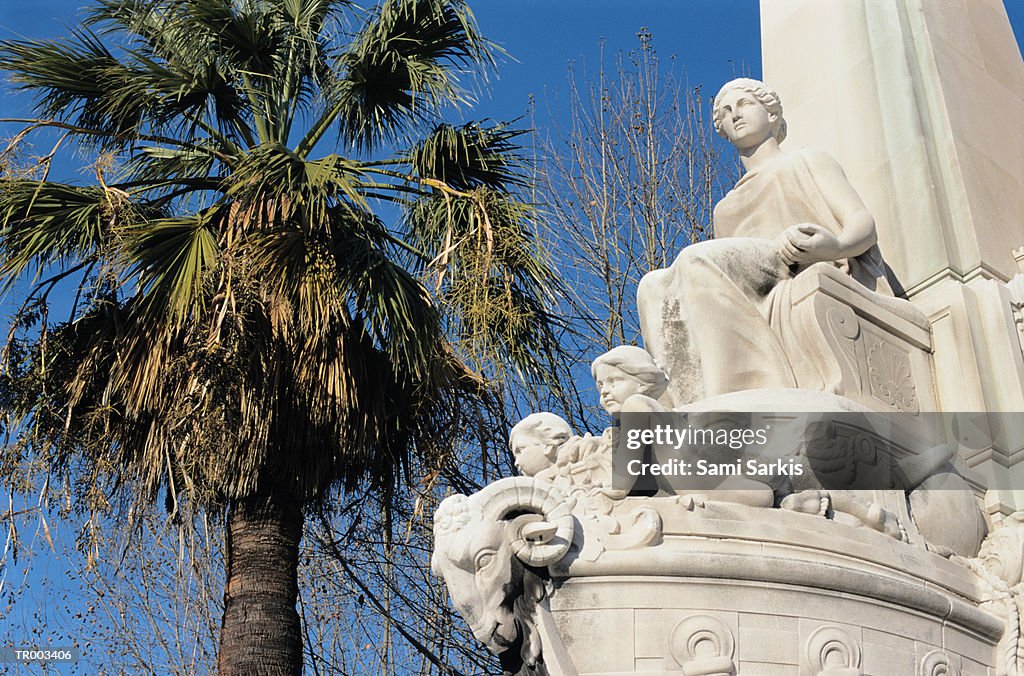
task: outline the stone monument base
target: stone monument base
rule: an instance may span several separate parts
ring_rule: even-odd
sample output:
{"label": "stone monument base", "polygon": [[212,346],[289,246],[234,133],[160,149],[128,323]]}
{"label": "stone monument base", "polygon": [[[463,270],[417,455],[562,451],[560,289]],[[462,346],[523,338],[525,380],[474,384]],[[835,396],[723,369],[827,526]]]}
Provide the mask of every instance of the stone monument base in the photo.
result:
{"label": "stone monument base", "polygon": [[979,607],[981,601],[977,577],[969,570],[939,555],[870,529],[841,523],[814,515],[773,509],[769,520],[763,510],[734,504],[693,501],[685,497],[625,498],[616,513],[653,509],[662,518],[661,540],[643,548],[604,552],[592,562],[571,554],[552,569],[555,584],[547,605],[562,649],[546,643],[546,662],[572,666],[578,674],[734,674],[758,676],[872,675],[877,676],[994,675],[994,658],[1005,620]]}

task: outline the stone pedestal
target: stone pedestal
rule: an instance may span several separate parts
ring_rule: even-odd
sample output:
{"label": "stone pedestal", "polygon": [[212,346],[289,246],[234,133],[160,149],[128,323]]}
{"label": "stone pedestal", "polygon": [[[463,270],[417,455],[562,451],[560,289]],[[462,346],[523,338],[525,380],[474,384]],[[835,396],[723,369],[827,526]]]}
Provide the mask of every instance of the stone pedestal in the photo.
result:
{"label": "stone pedestal", "polygon": [[606,551],[594,562],[569,557],[553,569],[556,579],[566,575],[549,597],[550,611],[565,648],[579,674],[719,674],[808,676],[850,674],[929,676],[944,674],[987,676],[994,672],[995,647],[1003,631],[1004,620],[980,608],[975,576],[945,558],[871,530],[839,524],[811,515],[777,511],[768,522],[756,508],[712,503],[684,511],[668,497],[643,502],[663,515],[663,540],[655,546],[627,551]]}

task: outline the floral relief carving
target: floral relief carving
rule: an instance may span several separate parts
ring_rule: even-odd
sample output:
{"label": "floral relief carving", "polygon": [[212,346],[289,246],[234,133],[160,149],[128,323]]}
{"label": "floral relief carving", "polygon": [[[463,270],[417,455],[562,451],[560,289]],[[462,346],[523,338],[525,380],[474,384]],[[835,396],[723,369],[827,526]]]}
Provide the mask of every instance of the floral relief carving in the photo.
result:
{"label": "floral relief carving", "polygon": [[903,412],[916,413],[920,410],[910,365],[905,353],[888,343],[876,341],[869,348],[867,354],[868,373],[872,395]]}

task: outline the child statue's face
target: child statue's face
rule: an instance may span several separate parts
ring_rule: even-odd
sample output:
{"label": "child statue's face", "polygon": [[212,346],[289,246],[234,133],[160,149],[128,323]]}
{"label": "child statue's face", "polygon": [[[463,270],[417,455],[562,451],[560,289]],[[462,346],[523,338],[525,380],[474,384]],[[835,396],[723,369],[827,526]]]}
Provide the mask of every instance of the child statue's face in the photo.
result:
{"label": "child statue's face", "polygon": [[543,470],[551,466],[554,460],[554,449],[556,444],[551,438],[544,438],[534,431],[518,435],[514,443],[513,450],[515,465],[525,476],[535,476]]}
{"label": "child statue's face", "polygon": [[621,410],[623,402],[631,396],[637,394],[642,394],[644,389],[642,383],[634,377],[626,373],[617,367],[602,363],[598,363],[594,370],[596,383],[600,396],[600,404],[610,416],[617,417]]}

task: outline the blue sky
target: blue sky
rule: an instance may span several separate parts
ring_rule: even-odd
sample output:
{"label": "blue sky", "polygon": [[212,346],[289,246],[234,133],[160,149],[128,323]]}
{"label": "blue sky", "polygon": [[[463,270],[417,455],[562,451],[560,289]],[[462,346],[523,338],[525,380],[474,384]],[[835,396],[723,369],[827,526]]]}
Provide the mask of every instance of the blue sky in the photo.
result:
{"label": "blue sky", "polygon": [[[566,64],[571,60],[596,59],[598,41],[604,37],[611,52],[636,46],[636,34],[642,26],[653,31],[656,46],[665,57],[673,53],[686,62],[692,80],[710,83],[731,76],[743,64],[756,75],[759,71],[758,0],[469,0],[484,35],[502,44],[519,63],[505,62],[495,87],[492,107],[489,101],[484,111],[505,114],[506,105],[522,109],[529,93],[539,93],[544,86],[558,85],[564,78]],[[65,33],[65,26],[73,24],[86,0],[0,0],[0,38],[27,37],[51,37]],[[1013,4],[1024,5],[1024,0],[1009,0]]]}
{"label": "blue sky", "polygon": [[[603,42],[606,55],[635,48],[639,29],[646,27],[653,35],[655,48],[662,60],[673,56],[684,66],[691,84],[703,84],[705,91],[715,92],[719,84],[739,75],[760,76],[760,45],[758,0],[469,0],[484,35],[500,44],[509,53],[473,111],[467,111],[467,117],[506,120],[524,114],[531,94],[541,99],[565,88],[567,68],[571,61],[579,68],[595,66],[599,59],[599,43]],[[67,26],[74,24],[87,0],[0,0],[0,39],[54,37],[66,33]],[[0,117],[28,114],[29,98],[5,91]],[[1024,0],[1004,0],[1017,36],[1024,36]]]}
{"label": "blue sky", "polygon": [[[593,67],[599,60],[599,44],[603,39],[606,56],[638,46],[637,32],[646,27],[653,34],[654,47],[663,60],[673,56],[685,67],[691,84],[705,84],[705,91],[716,91],[718,85],[740,74],[760,75],[760,42],[757,0],[470,0],[484,34],[502,45],[509,55],[471,116],[506,120],[525,114],[530,95],[542,98],[565,88],[567,67],[571,61],[579,67]],[[84,0],[0,0],[0,39],[54,37],[66,33],[68,26],[75,24]],[[65,585],[77,562],[42,559],[30,577],[35,585],[31,598],[41,603],[60,594],[60,584]],[[28,639],[27,628],[36,609],[31,602],[0,618],[0,635],[16,641],[20,632]],[[29,99],[1,87],[0,117],[29,116]],[[1024,0],[1005,0],[1018,40],[1024,36]],[[7,300],[0,298],[0,329],[11,309]],[[74,621],[63,616],[64,631],[74,633]],[[44,594],[39,587],[47,577],[52,588]],[[8,585],[20,582],[16,574],[8,577]],[[78,174],[67,168],[68,175],[53,178],[74,178]]]}
{"label": "blue sky", "polygon": [[518,62],[507,61],[501,68],[500,79],[493,83],[491,101],[482,101],[480,108],[490,115],[524,108],[530,93],[538,96],[564,86],[567,66],[571,60],[578,65],[597,64],[599,42],[604,40],[606,55],[638,46],[637,34],[644,26],[653,33],[655,47],[663,60],[673,55],[685,66],[691,82],[713,88],[740,74],[760,75],[760,41],[758,0],[554,0],[520,0],[513,2],[486,0],[472,4],[483,33],[501,44]]}
{"label": "blue sky", "polygon": [[[685,67],[691,84],[705,84],[705,90],[716,91],[718,85],[740,74],[760,75],[760,45],[758,0],[469,0],[484,35],[499,43],[509,54],[470,115],[475,118],[511,119],[525,113],[530,94],[540,98],[565,88],[567,67],[571,61],[579,68],[597,64],[601,41],[607,55],[637,47],[637,34],[644,26],[653,33],[655,47],[662,60],[674,56]],[[0,0],[0,39],[53,37],[66,33],[66,27],[75,23],[86,0]],[[28,112],[29,98],[5,92],[0,116],[24,115]],[[1017,36],[1024,36],[1024,0],[1004,0]]]}

